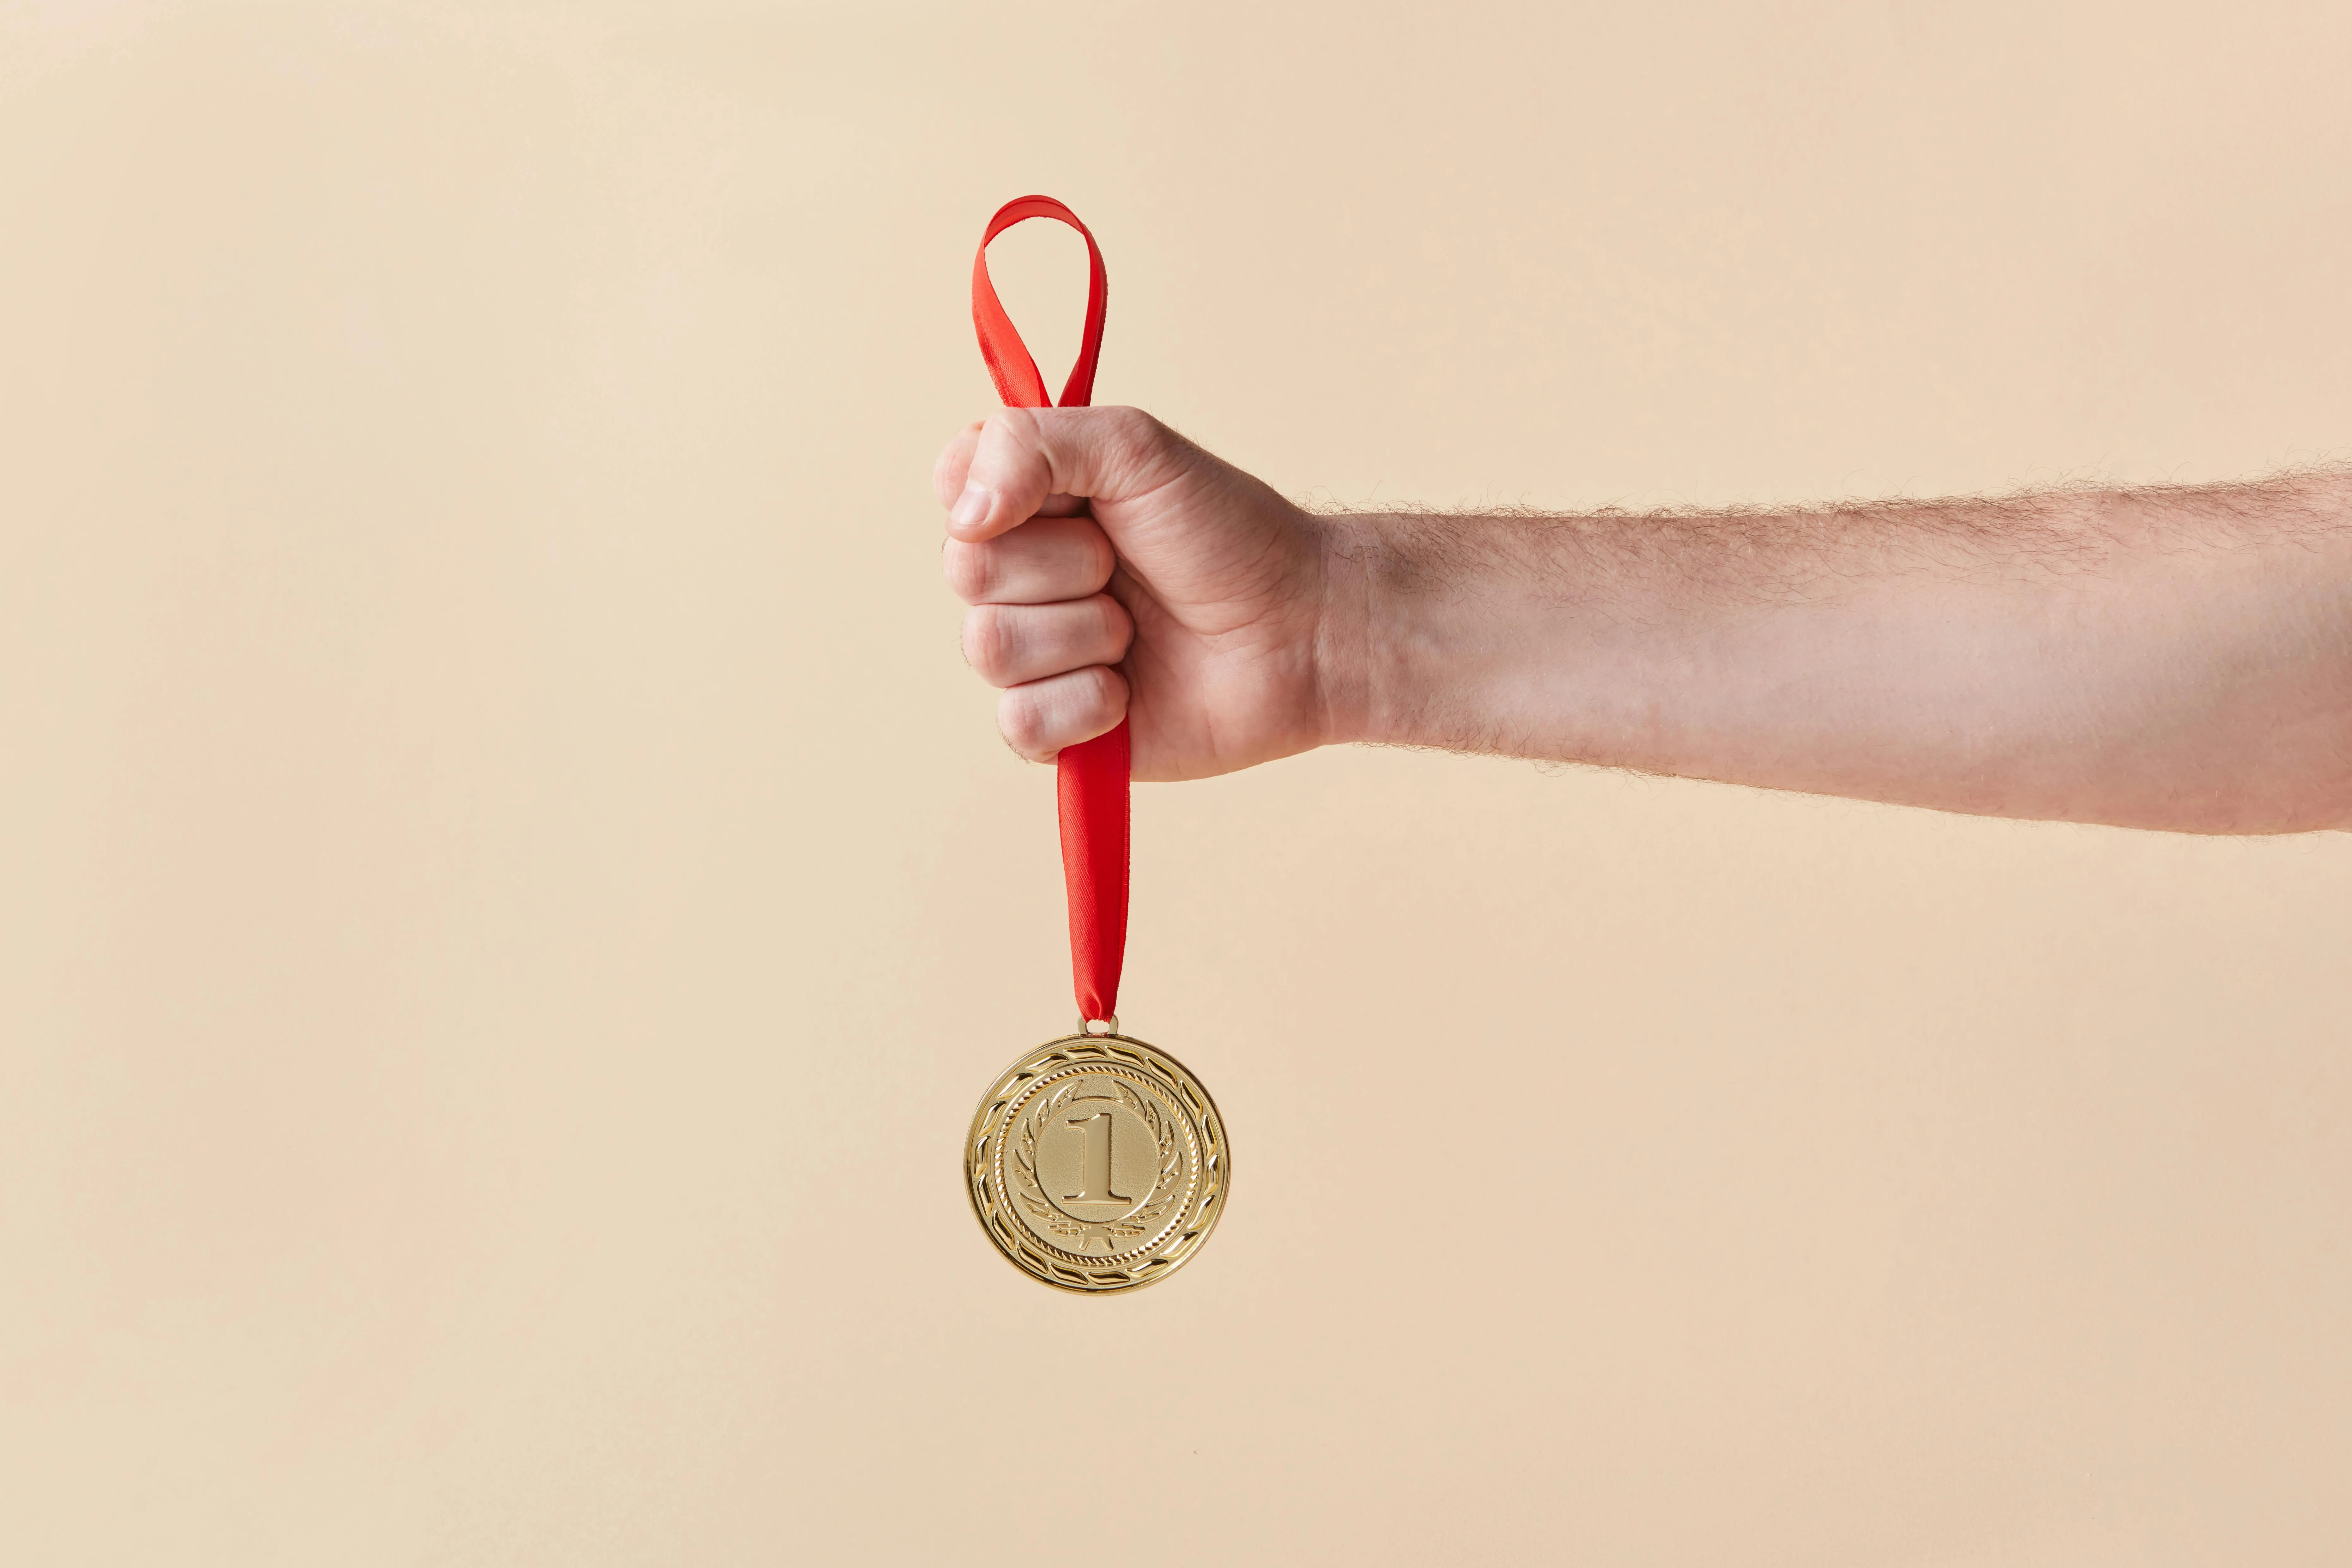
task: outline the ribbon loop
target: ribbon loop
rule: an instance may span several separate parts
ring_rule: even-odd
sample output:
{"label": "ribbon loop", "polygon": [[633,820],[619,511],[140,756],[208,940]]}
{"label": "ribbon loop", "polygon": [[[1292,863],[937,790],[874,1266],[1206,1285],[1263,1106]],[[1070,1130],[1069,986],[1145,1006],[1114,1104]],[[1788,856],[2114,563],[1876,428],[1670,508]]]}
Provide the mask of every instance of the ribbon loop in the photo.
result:
{"label": "ribbon loop", "polygon": [[993,289],[986,265],[987,247],[999,233],[1033,217],[1051,217],[1075,229],[1086,241],[1089,258],[1088,298],[1079,351],[1057,404],[1060,407],[1087,406],[1090,402],[1107,312],[1107,272],[1092,232],[1063,204],[1050,197],[1030,195],[1005,204],[989,222],[975,259],[972,287],[973,312],[981,350],[1002,401],[1008,406],[1033,407],[1051,406],[1041,373]]}
{"label": "ribbon loop", "polygon": [[[1074,989],[1083,1021],[1114,1020],[1125,943],[1129,880],[1130,762],[1129,724],[1124,717],[1113,731],[1061,751],[1057,759],[1057,806],[1072,951]],[[987,268],[987,245],[1007,228],[1035,216],[1064,222],[1085,237],[1089,258],[1088,296],[1080,349],[1057,405],[1084,406],[1090,403],[1107,310],[1107,274],[1094,236],[1068,207],[1050,197],[1031,195],[1006,204],[990,220],[974,261],[972,310],[980,348],[1001,399],[1009,407],[1050,407],[1042,374],[993,289]]]}

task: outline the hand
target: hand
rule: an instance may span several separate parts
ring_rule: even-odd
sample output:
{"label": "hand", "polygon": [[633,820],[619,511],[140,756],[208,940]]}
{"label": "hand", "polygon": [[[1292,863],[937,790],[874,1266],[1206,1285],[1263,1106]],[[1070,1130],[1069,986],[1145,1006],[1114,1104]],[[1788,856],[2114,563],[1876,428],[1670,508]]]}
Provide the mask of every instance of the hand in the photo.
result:
{"label": "hand", "polygon": [[969,604],[962,645],[971,667],[1000,689],[999,729],[1016,753],[1041,762],[1129,718],[1133,775],[1149,781],[1195,778],[1231,771],[1337,740],[1322,658],[1328,579],[1325,535],[1315,518],[1134,408],[1005,409],[950,440],[934,471],[938,495],[950,511],[943,564],[950,585]]}

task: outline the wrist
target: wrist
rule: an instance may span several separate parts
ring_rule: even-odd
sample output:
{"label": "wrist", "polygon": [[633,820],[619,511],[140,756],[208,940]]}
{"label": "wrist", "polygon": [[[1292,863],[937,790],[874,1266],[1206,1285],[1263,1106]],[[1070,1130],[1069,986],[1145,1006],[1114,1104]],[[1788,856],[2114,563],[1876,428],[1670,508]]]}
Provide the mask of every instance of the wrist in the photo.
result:
{"label": "wrist", "polygon": [[1403,741],[1393,730],[1393,699],[1389,678],[1391,625],[1386,589],[1391,544],[1381,516],[1366,514],[1308,514],[1306,520],[1318,548],[1319,600],[1312,642],[1320,745]]}

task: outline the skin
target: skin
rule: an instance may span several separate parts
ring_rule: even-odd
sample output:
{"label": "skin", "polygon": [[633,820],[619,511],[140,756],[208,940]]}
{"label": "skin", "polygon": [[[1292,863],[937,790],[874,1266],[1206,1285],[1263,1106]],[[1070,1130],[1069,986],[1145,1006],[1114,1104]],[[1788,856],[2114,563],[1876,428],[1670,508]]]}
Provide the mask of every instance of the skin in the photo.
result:
{"label": "skin", "polygon": [[1993,815],[2208,833],[2271,833],[2352,826],[2352,474],[2310,472],[2238,485],[2091,489],[1783,511],[1455,515],[1309,513],[1137,409],[1006,409],[950,440],[934,476],[948,520],[945,574],[966,603],[965,657],[1001,693],[999,728],[1017,753],[1039,762],[1129,717],[1136,777],[1160,781],[1210,776],[1329,743],[1372,742],[1500,753]]}

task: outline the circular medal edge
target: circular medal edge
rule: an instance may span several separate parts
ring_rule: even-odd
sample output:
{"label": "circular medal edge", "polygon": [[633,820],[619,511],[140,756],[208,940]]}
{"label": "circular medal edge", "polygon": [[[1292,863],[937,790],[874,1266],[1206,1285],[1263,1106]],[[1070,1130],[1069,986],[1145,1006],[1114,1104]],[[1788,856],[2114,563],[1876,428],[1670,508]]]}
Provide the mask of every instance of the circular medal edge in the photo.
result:
{"label": "circular medal edge", "polygon": [[[1080,1296],[1109,1295],[1148,1288],[1172,1273],[1199,1251],[1221,1217],[1231,1176],[1229,1149],[1214,1099],[1205,1085],[1172,1055],[1133,1037],[1081,1033],[1056,1037],[1021,1054],[992,1082],[975,1112],[966,1143],[964,1184],[976,1217],[1003,1260],[1034,1280]],[[1040,1253],[1017,1229],[1018,1221],[996,1209],[987,1179],[997,1159],[990,1142],[1002,1133],[1023,1085],[1064,1065],[1102,1059],[1143,1068],[1186,1107],[1201,1137],[1203,1189],[1194,1210],[1194,1224],[1138,1267],[1087,1271]]]}

